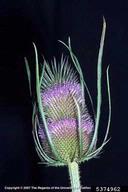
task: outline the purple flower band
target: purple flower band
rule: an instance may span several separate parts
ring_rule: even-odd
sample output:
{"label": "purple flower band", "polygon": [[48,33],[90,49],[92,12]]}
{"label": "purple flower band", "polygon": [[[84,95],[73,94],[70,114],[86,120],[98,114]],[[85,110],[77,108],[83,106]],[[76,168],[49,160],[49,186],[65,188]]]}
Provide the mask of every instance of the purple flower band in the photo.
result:
{"label": "purple flower band", "polygon": [[[74,118],[67,118],[69,119],[64,119],[57,121],[55,121],[48,123],[48,128],[51,135],[51,136],[55,135],[53,136],[57,136],[59,137],[60,135],[64,137],[68,137],[68,135],[72,134],[72,133],[76,135],[77,135],[77,132],[76,132],[78,129],[78,123],[76,119]],[[83,119],[81,123],[81,128],[84,134],[85,131],[88,135],[89,134],[93,131],[94,124],[93,126],[93,121],[88,117],[87,119]],[[41,139],[44,139],[45,135],[44,137],[44,129],[40,127],[39,130],[39,135]]]}
{"label": "purple flower band", "polygon": [[48,105],[51,101],[52,102],[53,99],[56,99],[61,97],[65,97],[69,95],[69,94],[73,94],[74,95],[80,99],[82,99],[81,92],[81,88],[79,83],[73,82],[64,82],[66,83],[61,84],[63,83],[55,85],[52,87],[43,92],[43,94],[41,91],[41,94],[43,102],[44,105]]}

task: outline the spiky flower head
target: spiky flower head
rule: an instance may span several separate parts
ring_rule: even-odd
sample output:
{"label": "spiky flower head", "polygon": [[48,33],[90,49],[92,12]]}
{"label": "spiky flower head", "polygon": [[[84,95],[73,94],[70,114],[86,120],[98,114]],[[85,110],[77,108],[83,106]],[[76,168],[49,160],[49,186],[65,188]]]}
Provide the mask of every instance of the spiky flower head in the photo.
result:
{"label": "spiky flower head", "polygon": [[[68,60],[62,56],[61,61],[57,66],[56,59],[52,64],[52,69],[46,62],[44,63],[45,67],[44,74],[43,78],[41,82],[40,91],[41,100],[50,137],[51,137],[53,145],[56,150],[56,153],[65,164],[72,161],[78,161],[82,158],[80,157],[85,154],[88,148],[90,142],[93,129],[94,125],[93,121],[88,112],[87,108],[85,104],[85,100],[82,94],[82,91],[80,83]],[[40,126],[38,132],[41,143],[44,150],[51,157],[55,159],[56,157],[49,144],[46,145],[47,141],[47,137],[43,123],[41,118],[39,118],[39,122]]]}
{"label": "spiky flower head", "polygon": [[[101,93],[101,63],[106,25],[104,20],[104,22],[102,34],[99,52],[97,70],[97,109],[95,115],[92,98],[83,76],[82,70],[79,63],[77,58],[74,54],[71,47],[70,37],[68,40],[68,45],[62,42],[61,42],[69,51],[71,58],[73,66],[70,63],[67,57],[62,56],[60,62],[57,62],[55,58],[50,64],[44,59],[43,61],[43,65],[41,65],[41,75],[39,72],[39,66],[37,50],[35,44],[34,45],[36,60],[36,87],[37,101],[34,102],[33,106],[33,133],[36,149],[40,157],[42,162],[51,165],[55,166],[62,165],[67,165],[71,162],[75,162],[79,163],[97,156],[100,152],[107,141],[111,113],[109,113],[109,117],[107,129],[105,137],[100,147],[96,149],[98,130],[100,117],[102,96]],[[88,110],[86,103],[85,90],[89,97],[92,108],[94,113],[94,117],[92,118]],[[29,68],[27,60],[25,59],[28,75],[30,86],[30,93],[31,91],[31,82]],[[108,75],[108,68],[107,71],[107,80],[109,99],[109,107],[111,110],[110,99],[110,95]]]}

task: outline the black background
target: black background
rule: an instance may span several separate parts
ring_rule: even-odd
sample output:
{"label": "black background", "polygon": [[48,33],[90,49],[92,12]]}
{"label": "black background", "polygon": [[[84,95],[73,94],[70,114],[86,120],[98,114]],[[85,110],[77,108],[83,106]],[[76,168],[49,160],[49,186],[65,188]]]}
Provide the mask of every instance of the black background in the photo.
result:
{"label": "black background", "polygon": [[32,130],[31,119],[32,109],[24,63],[24,56],[28,57],[31,64],[31,68],[34,80],[34,64],[33,60],[34,56],[32,44],[33,40],[36,44],[39,50],[49,61],[55,56],[59,59],[62,52],[66,53],[65,49],[57,42],[58,38],[66,42],[69,35],[71,37],[73,49],[79,59],[85,77],[96,106],[96,71],[97,57],[102,26],[102,17],[105,16],[107,24],[107,29],[103,61],[103,101],[99,135],[99,144],[101,141],[107,124],[108,110],[108,106],[106,85],[106,68],[110,63],[110,80],[112,104],[112,118],[110,132],[111,139],[104,149],[103,153],[99,159],[94,159],[80,166],[81,172],[81,181],[83,186],[104,185],[115,186],[128,185],[128,124],[128,56],[128,5],[127,1],[115,0],[111,1],[67,0],[19,0],[7,1],[1,0],[0,3],[0,185],[23,185],[64,186],[69,186],[68,172],[67,168],[61,168],[47,167],[37,164],[39,160],[35,150],[31,130]]}

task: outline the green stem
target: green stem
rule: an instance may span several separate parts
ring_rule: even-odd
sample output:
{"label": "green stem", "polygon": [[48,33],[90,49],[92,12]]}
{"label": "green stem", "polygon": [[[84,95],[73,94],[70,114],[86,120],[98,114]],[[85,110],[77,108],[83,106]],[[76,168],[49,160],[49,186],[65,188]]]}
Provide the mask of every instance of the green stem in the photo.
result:
{"label": "green stem", "polygon": [[68,166],[69,171],[70,179],[71,184],[72,192],[81,192],[80,178],[79,173],[79,168],[77,163],[75,162],[71,162],[73,163],[69,163]]}

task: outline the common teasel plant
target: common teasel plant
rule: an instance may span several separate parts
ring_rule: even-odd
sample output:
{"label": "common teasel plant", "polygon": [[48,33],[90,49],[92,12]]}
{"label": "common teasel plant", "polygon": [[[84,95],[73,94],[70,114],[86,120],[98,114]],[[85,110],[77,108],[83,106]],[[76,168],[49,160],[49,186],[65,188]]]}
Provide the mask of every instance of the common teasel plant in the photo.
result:
{"label": "common teasel plant", "polygon": [[[109,66],[106,71],[107,82],[109,110],[108,121],[105,135],[102,143],[98,148],[97,146],[99,125],[101,113],[102,95],[102,88],[101,84],[102,80],[102,59],[105,36],[106,28],[106,23],[104,18],[98,57],[97,68],[97,102],[96,113],[95,111],[92,98],[86,83],[78,60],[72,50],[70,38],[68,38],[68,44],[63,43],[65,42],[59,41],[68,49],[74,69],[67,58],[62,55],[61,60],[58,64],[55,57],[50,65],[43,57],[43,64],[39,64],[38,54],[37,49],[35,44],[33,43],[35,53],[36,73],[36,98],[33,103],[33,113],[32,117],[33,131],[32,130],[36,150],[40,158],[41,162],[39,162],[51,166],[68,166],[72,192],[80,192],[81,190],[79,167],[80,162],[81,163],[97,157],[101,152],[106,143],[109,141],[108,136],[110,124],[111,114],[111,100],[110,95],[109,76],[108,72],[109,70]],[[29,84],[30,94],[32,95],[31,75],[29,66],[27,58],[25,58],[25,62],[26,66]],[[93,113],[94,111],[94,117],[91,116],[88,110],[85,97],[85,90],[88,95],[92,108]]]}

